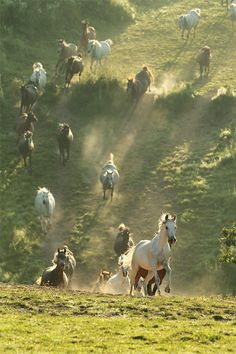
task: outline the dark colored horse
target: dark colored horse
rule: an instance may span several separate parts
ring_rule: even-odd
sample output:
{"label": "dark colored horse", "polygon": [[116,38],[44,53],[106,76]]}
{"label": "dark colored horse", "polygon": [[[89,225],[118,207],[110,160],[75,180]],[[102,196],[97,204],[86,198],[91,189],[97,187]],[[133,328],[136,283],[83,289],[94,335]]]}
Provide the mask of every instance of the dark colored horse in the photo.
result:
{"label": "dark colored horse", "polygon": [[57,259],[56,264],[50,267],[46,268],[43,272],[40,285],[42,286],[45,285],[66,288],[68,285],[68,280],[65,272],[66,258],[67,257],[66,252],[66,248],[62,249],[61,251],[58,247]]}
{"label": "dark colored horse", "polygon": [[[25,133],[20,136],[18,145],[19,151],[23,158],[25,167],[28,167],[28,172],[31,173],[32,171],[32,154],[34,147],[34,145],[32,137],[33,133],[30,131],[26,131]],[[28,165],[27,162],[27,158],[28,160]]]}
{"label": "dark colored horse", "polygon": [[150,88],[151,77],[148,71],[144,69],[145,67],[138,73],[136,75],[134,80],[133,78],[127,79],[127,92],[133,101],[134,100],[138,101],[145,92],[147,91],[148,87]]}
{"label": "dark colored horse", "polygon": [[134,243],[130,235],[130,231],[128,227],[127,227],[123,224],[121,224],[118,229],[119,232],[118,233],[115,240],[114,246],[114,250],[117,255],[120,256],[129,250],[129,248],[133,246],[134,244]]}
{"label": "dark colored horse", "polygon": [[88,20],[83,20],[81,21],[82,31],[81,44],[85,51],[86,53],[87,51],[88,41],[91,40],[96,39],[96,31],[94,27],[90,26]]}
{"label": "dark colored horse", "polygon": [[202,46],[200,53],[198,54],[197,61],[199,63],[200,67],[200,75],[202,78],[203,72],[205,76],[208,76],[210,67],[211,54],[211,50],[210,47],[206,46],[204,46],[203,48]]}
{"label": "dark colored horse", "polygon": [[70,147],[73,140],[73,135],[71,130],[69,124],[65,123],[64,123],[61,124],[60,122],[59,127],[57,134],[57,138],[60,154],[60,160],[65,166],[66,161],[69,160],[70,154]]}
{"label": "dark colored horse", "polygon": [[38,91],[37,87],[33,84],[32,83],[28,83],[26,84],[21,86],[21,102],[20,113],[24,112],[22,111],[28,112],[31,110],[38,97]]}
{"label": "dark colored horse", "polygon": [[[66,261],[64,269],[64,271],[68,279],[68,287],[70,287],[72,279],[73,274],[76,267],[76,261],[74,257],[73,252],[69,250],[70,249],[66,246],[64,246],[63,249],[66,250]],[[54,255],[53,261],[52,259],[53,264],[57,264],[58,258],[58,250]]]}
{"label": "dark colored horse", "polygon": [[82,59],[82,57],[80,54],[77,56],[71,56],[68,60],[66,66],[66,74],[65,83],[65,87],[68,86],[68,88],[72,79],[75,74],[79,74],[79,80],[84,69],[84,63]]}
{"label": "dark colored horse", "polygon": [[[147,286],[147,292],[149,296],[154,296],[157,290],[157,287],[155,283],[155,280],[154,275],[153,277],[149,282]],[[134,288],[136,289],[138,284],[138,282],[141,276],[144,280],[148,273],[148,271],[140,267],[136,275],[135,280],[135,284]],[[166,270],[164,269],[160,269],[162,270],[158,270],[158,274],[160,279],[160,286],[162,282],[162,281],[166,274]],[[153,285],[154,283],[154,287]]]}
{"label": "dark colored horse", "polygon": [[34,133],[34,123],[38,121],[37,117],[35,115],[31,110],[29,113],[22,113],[19,118],[18,116],[17,122],[17,126],[16,129],[18,134],[18,138],[17,142],[19,141],[19,137],[27,131],[32,131],[30,132]]}

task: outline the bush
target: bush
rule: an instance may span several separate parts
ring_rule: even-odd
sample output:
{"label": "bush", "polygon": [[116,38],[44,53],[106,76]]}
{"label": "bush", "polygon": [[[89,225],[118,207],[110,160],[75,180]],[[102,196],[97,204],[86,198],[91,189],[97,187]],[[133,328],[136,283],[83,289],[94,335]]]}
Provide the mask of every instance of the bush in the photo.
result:
{"label": "bush", "polygon": [[221,262],[226,263],[235,263],[236,265],[236,223],[234,223],[231,228],[223,228],[220,239],[221,247],[221,254],[220,258]]}
{"label": "bush", "polygon": [[187,84],[186,85],[182,84],[180,86],[176,87],[176,89],[172,92],[170,94],[158,96],[155,101],[154,106],[154,107],[168,109],[172,115],[173,113],[177,114],[188,111],[188,110],[192,109],[193,105],[195,101],[196,93],[192,87],[191,85]]}
{"label": "bush", "polygon": [[209,110],[209,114],[215,118],[221,118],[227,115],[231,112],[233,107],[236,103],[236,97],[235,93],[231,88],[227,87],[221,87],[218,91],[216,96],[213,97],[210,102]]}
{"label": "bush", "polygon": [[95,114],[108,113],[112,112],[117,113],[124,109],[126,107],[127,101],[126,93],[124,88],[119,80],[115,78],[105,77],[107,76],[103,75],[97,79],[93,78],[89,78],[87,81],[78,84],[73,87],[68,103],[71,110],[75,113],[79,113],[83,112],[91,115]]}

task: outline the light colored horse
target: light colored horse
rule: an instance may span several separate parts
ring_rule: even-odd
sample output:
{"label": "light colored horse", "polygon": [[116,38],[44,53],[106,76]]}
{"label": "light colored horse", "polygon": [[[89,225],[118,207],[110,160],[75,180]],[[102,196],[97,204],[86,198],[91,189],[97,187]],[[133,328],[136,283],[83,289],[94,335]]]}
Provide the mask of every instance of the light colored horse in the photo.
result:
{"label": "light colored horse", "polygon": [[111,46],[113,43],[111,39],[108,39],[104,41],[93,40],[89,40],[88,43],[87,50],[88,52],[91,56],[91,60],[90,69],[93,70],[94,62],[96,66],[99,62],[101,66],[101,60],[107,56],[111,53]]}
{"label": "light colored horse", "polygon": [[37,191],[37,194],[35,200],[35,209],[40,219],[42,230],[45,235],[50,227],[51,227],[52,223],[52,219],[55,207],[55,200],[51,192],[46,188],[45,187],[41,188],[39,187]]}
{"label": "light colored horse", "polygon": [[119,294],[126,295],[129,293],[130,285],[130,280],[128,272],[128,267],[124,266],[123,261],[124,263],[124,255],[120,255],[118,262],[119,268],[119,272],[109,278],[104,287],[104,293],[107,293],[117,295]]}
{"label": "light colored horse", "polygon": [[55,72],[56,76],[60,73],[60,74],[64,72],[67,59],[71,57],[72,56],[77,56],[78,52],[78,46],[72,43],[68,43],[63,39],[59,39],[58,42],[58,49],[59,57],[55,68]]}
{"label": "light colored horse", "polygon": [[192,9],[188,14],[186,14],[179,16],[178,21],[178,25],[181,30],[182,28],[182,37],[184,40],[184,32],[186,29],[187,33],[187,38],[188,40],[191,31],[193,28],[193,35],[195,38],[195,32],[198,24],[200,20],[201,12],[202,11],[198,8],[194,8],[196,9]]}
{"label": "light colored horse", "polygon": [[166,292],[170,292],[171,282],[171,269],[169,263],[170,258],[171,254],[170,244],[175,243],[176,241],[175,232],[176,234],[176,216],[171,217],[171,215],[167,214],[163,214],[160,219],[159,226],[159,230],[157,234],[155,234],[152,240],[142,240],[134,247],[128,252],[124,263],[127,267],[131,265],[131,283],[130,294],[132,295],[134,285],[137,272],[141,268],[148,270],[148,273],[144,281],[144,291],[147,296],[147,285],[152,278],[154,273],[156,286],[160,295],[160,279],[157,271],[164,268],[168,279],[168,283],[165,289]]}
{"label": "light colored horse", "polygon": [[105,200],[106,189],[107,190],[111,190],[111,201],[113,198],[113,194],[115,185],[118,183],[119,179],[119,174],[116,166],[113,161],[113,155],[111,152],[110,156],[110,160],[106,162],[107,163],[103,166],[102,171],[100,175],[100,182],[102,183],[103,187],[103,200]]}
{"label": "light colored horse", "polygon": [[34,84],[39,90],[40,92],[46,85],[47,81],[46,72],[43,66],[40,62],[38,62],[33,64],[33,72],[30,78],[30,82],[34,83]]}

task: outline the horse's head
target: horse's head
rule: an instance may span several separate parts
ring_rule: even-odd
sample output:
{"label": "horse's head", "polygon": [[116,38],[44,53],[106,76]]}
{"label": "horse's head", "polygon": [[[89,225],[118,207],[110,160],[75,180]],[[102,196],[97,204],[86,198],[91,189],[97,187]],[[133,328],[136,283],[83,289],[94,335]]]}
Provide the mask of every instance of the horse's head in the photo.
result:
{"label": "horse's head", "polygon": [[105,182],[108,189],[113,187],[113,173],[114,173],[113,171],[108,169],[107,171],[106,169]]}
{"label": "horse's head", "polygon": [[134,83],[134,79],[132,78],[127,78],[127,90],[126,88],[127,92],[128,93],[129,93],[133,91]]}
{"label": "horse's head", "polygon": [[42,203],[45,205],[49,205],[49,195],[50,191],[45,188],[43,188],[42,190],[41,188],[41,193]]}
{"label": "horse's head", "polygon": [[70,127],[68,123],[63,123],[61,124],[60,122],[59,127],[59,129],[62,135],[66,136],[68,135],[70,131]]}
{"label": "horse's head", "polygon": [[61,251],[58,247],[57,260],[57,265],[60,269],[64,270],[64,269],[66,265],[67,257],[66,252],[66,248],[65,248],[62,250]]}
{"label": "horse's head", "polygon": [[184,16],[186,15],[180,15],[177,20],[177,25],[181,30],[184,26]]}
{"label": "horse's head", "polygon": [[175,243],[177,240],[175,236],[176,232],[176,216],[175,214],[172,218],[169,214],[166,214],[165,217],[164,222],[163,220],[162,227],[164,228],[165,232],[167,235],[169,244],[171,245]]}
{"label": "horse's head", "polygon": [[63,39],[58,39],[57,43],[58,41],[58,51],[57,49],[58,53],[60,53],[65,44],[65,40]]}

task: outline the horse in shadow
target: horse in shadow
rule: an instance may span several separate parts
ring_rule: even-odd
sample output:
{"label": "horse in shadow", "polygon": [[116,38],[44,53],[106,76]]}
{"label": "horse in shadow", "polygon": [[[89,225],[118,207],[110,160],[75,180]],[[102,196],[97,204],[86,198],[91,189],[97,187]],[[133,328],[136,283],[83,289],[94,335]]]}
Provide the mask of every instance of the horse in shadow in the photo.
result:
{"label": "horse in shadow", "polygon": [[[69,249],[66,245],[62,247],[64,248],[62,249],[66,250],[66,259],[65,264],[64,271],[68,279],[68,287],[70,287],[72,279],[72,277],[76,267],[76,261],[74,257],[73,252],[69,250]],[[57,264],[59,255],[59,250],[56,252],[55,253],[52,262],[55,266]]]}
{"label": "horse in shadow", "polygon": [[84,63],[81,54],[78,54],[78,56],[71,56],[68,60],[66,66],[66,74],[65,83],[65,87],[69,87],[72,79],[75,74],[79,74],[79,80],[81,76],[84,69]]}
{"label": "horse in shadow", "polygon": [[114,249],[115,253],[119,256],[126,253],[134,244],[134,243],[131,237],[129,228],[124,225],[125,224],[120,224],[118,228],[118,232],[116,237],[114,245]]}
{"label": "horse in shadow", "polygon": [[103,166],[102,171],[100,175],[100,182],[102,183],[103,189],[103,200],[105,200],[106,196],[106,191],[109,190],[111,191],[111,201],[113,200],[113,196],[115,185],[118,183],[119,179],[119,174],[116,166],[114,163],[113,159],[113,155],[111,152],[110,156],[110,160]]}
{"label": "horse in shadow", "polygon": [[25,167],[29,173],[32,173],[32,153],[34,149],[34,145],[33,138],[32,139],[33,134],[32,132],[27,130],[26,132],[25,132],[19,137],[18,142],[18,146],[19,152],[23,158]]}
{"label": "horse in shadow", "polygon": [[40,285],[43,286],[51,286],[56,287],[67,288],[68,284],[68,280],[67,276],[65,272],[66,260],[67,255],[66,254],[66,247],[62,250],[58,249],[56,263],[52,266],[49,267],[44,270],[41,279]]}
{"label": "horse in shadow", "polygon": [[23,111],[25,112],[29,112],[32,108],[38,97],[38,88],[32,83],[28,83],[26,84],[21,86],[21,98],[20,115]]}

